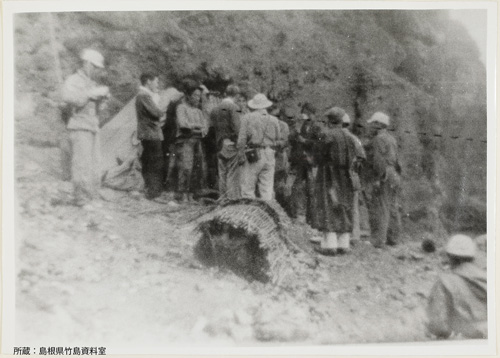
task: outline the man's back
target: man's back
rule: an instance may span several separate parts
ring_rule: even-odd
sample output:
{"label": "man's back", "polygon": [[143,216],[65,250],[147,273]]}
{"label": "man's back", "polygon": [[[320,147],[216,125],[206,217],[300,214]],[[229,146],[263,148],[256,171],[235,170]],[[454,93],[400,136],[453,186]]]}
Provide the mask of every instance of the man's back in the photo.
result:
{"label": "man's back", "polygon": [[280,137],[280,126],[277,118],[268,114],[265,110],[261,111],[258,110],[245,115],[242,119],[240,134],[238,141],[238,147],[241,148],[248,144],[259,146],[267,146],[272,147],[276,145]]}
{"label": "man's back", "polygon": [[447,338],[453,332],[461,335],[467,338],[487,338],[487,287],[486,272],[480,269],[472,263],[463,263],[450,273],[441,275],[432,290],[429,298],[428,313],[430,321],[428,326],[431,333],[439,337]]}
{"label": "man's back", "polygon": [[383,175],[387,166],[396,166],[398,159],[397,148],[397,144],[396,139],[392,136],[384,130],[376,136],[372,141],[374,158],[373,159],[374,168],[379,174]]}
{"label": "man's back", "polygon": [[141,89],[137,95],[135,103],[138,127],[137,135],[140,140],[163,140],[163,134],[160,125],[160,119],[163,113],[158,107],[158,106],[154,101],[150,93]]}
{"label": "man's back", "polygon": [[221,142],[224,139],[229,139],[235,143],[239,132],[240,124],[239,112],[241,108],[231,100],[226,98],[219,104],[213,109],[210,115],[211,121],[215,129],[217,144],[218,142],[219,147]]}

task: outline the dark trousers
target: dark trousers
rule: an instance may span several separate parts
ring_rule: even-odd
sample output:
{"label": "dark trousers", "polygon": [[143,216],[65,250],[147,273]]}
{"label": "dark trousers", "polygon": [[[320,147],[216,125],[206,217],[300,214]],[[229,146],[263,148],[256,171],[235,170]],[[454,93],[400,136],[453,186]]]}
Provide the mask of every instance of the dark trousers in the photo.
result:
{"label": "dark trousers", "polygon": [[145,195],[147,199],[153,199],[161,195],[163,187],[163,181],[164,159],[161,140],[141,140],[143,151],[141,157],[142,173],[145,184]]}
{"label": "dark trousers", "polygon": [[296,218],[300,215],[305,215],[309,223],[312,216],[311,210],[312,208],[312,201],[314,193],[314,180],[313,167],[303,164],[296,168],[296,177],[292,189],[292,208],[289,215],[293,218]]}
{"label": "dark trousers", "polygon": [[207,171],[206,184],[209,189],[218,190],[218,160],[217,153],[218,153],[216,141],[215,128],[211,127],[208,132],[207,136],[203,138],[203,142],[205,157],[207,165]]}
{"label": "dark trousers", "polygon": [[164,149],[165,156],[164,171],[164,186],[167,191],[172,192],[177,191],[177,183],[178,177],[176,163],[176,148],[175,144],[170,144],[167,150]]}
{"label": "dark trousers", "polygon": [[401,220],[398,205],[398,188],[391,188],[388,182],[382,182],[379,188],[373,189],[371,199],[369,203],[369,216],[371,231],[372,242],[375,247],[380,247],[387,243],[388,244],[397,244],[399,240],[399,236],[401,229]]}
{"label": "dark trousers", "polygon": [[188,138],[184,139],[178,139],[176,142],[176,164],[178,176],[177,191],[181,193],[194,193],[206,187],[206,164],[204,150],[201,138]]}

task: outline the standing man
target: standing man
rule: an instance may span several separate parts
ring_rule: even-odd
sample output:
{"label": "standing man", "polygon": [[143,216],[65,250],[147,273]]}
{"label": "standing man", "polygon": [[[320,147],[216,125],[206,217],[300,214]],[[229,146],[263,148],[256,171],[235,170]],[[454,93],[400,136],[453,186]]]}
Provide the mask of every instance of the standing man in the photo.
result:
{"label": "standing man", "polygon": [[217,148],[218,174],[219,194],[221,198],[236,199],[240,197],[240,167],[238,161],[238,151],[236,145],[240,128],[240,116],[241,110],[238,104],[242,95],[239,87],[235,85],[229,85],[226,90],[226,96],[219,105],[212,110],[210,117],[215,130]]}
{"label": "standing man", "polygon": [[288,107],[284,107],[279,110],[278,114],[280,130],[280,136],[276,148],[276,160],[274,184],[276,199],[284,209],[289,209],[286,194],[286,187],[289,171],[289,158],[288,154],[289,148],[289,133],[290,135],[289,127],[287,123],[288,118],[286,114],[291,112]]}
{"label": "standing man", "polygon": [[72,108],[67,127],[71,144],[72,155],[71,166],[75,205],[84,206],[99,198],[99,190],[101,182],[101,176],[99,170],[100,155],[99,130],[99,122],[98,113],[101,101],[109,97],[109,88],[105,86],[98,86],[95,80],[100,69],[104,68],[104,58],[101,53],[92,49],[86,49],[81,52],[82,67],[75,73],[67,78],[63,86],[62,97],[63,101]]}
{"label": "standing man", "polygon": [[348,252],[350,248],[350,236],[353,228],[352,224],[353,184],[350,171],[355,160],[355,146],[354,139],[342,130],[342,121],[345,111],[338,107],[333,107],[326,112],[327,121],[324,126],[318,127],[317,140],[314,144],[314,154],[318,169],[314,185],[314,197],[312,201],[312,209],[314,213],[311,218],[311,226],[324,234],[317,250],[320,254],[329,255],[342,254]]}
{"label": "standing man", "polygon": [[398,193],[400,189],[401,177],[400,179],[401,169],[398,159],[397,146],[396,139],[390,135],[387,131],[390,121],[388,116],[384,113],[380,112],[376,112],[367,122],[373,130],[375,135],[369,144],[370,156],[368,161],[373,177],[371,180],[371,198],[369,206],[369,211],[372,241],[375,247],[380,248],[385,244],[390,245],[397,245],[400,232],[401,221],[398,209]]}
{"label": "standing man", "polygon": [[360,200],[360,193],[362,189],[360,177],[358,174],[362,165],[366,159],[366,154],[362,144],[358,138],[350,131],[351,121],[349,116],[346,112],[342,119],[344,132],[353,139],[355,146],[355,159],[353,163],[353,167],[350,170],[351,180],[353,184],[354,195],[353,200],[352,221],[353,225],[352,240],[354,242],[359,242],[361,235],[360,212],[359,204]]}
{"label": "standing man", "polygon": [[243,198],[256,198],[255,194],[257,189],[261,199],[268,201],[273,200],[275,163],[275,148],[280,137],[280,131],[278,119],[268,113],[266,109],[273,105],[264,94],[260,93],[248,102],[248,107],[253,111],[242,118],[240,130],[237,143],[239,161],[243,166],[241,176],[241,194]]}
{"label": "standing man", "polygon": [[487,281],[486,272],[475,265],[476,245],[470,237],[463,235],[453,235],[447,245],[446,250],[451,272],[440,275],[438,280],[434,285],[429,296],[427,309],[428,319],[427,329],[432,334],[441,339],[449,338],[452,334],[471,339],[487,339]]}
{"label": "standing man", "polygon": [[157,75],[152,73],[143,73],[140,78],[141,85],[135,103],[137,118],[137,137],[141,142],[143,149],[141,157],[142,173],[145,184],[145,196],[149,201],[161,196],[163,185],[164,155],[163,154],[162,143],[164,139],[160,123],[166,112],[166,108],[159,108],[159,79]]}
{"label": "standing man", "polygon": [[312,134],[316,121],[315,117],[317,110],[311,103],[307,102],[301,107],[301,117],[296,126],[292,127],[290,136],[291,150],[290,158],[291,170],[294,174],[295,178],[292,189],[293,208],[291,217],[299,219],[302,222],[309,221],[312,215],[311,210],[311,199],[313,195],[314,177],[313,167],[314,167],[311,145]]}
{"label": "standing man", "polygon": [[206,176],[207,170],[204,147],[202,141],[208,131],[208,123],[204,112],[199,108],[202,103],[202,99],[208,91],[204,86],[200,85],[197,81],[186,79],[183,83],[183,91],[185,95],[182,101],[176,108],[176,163],[178,178],[176,196],[177,200],[185,203],[194,201],[194,194],[196,194],[206,187]]}

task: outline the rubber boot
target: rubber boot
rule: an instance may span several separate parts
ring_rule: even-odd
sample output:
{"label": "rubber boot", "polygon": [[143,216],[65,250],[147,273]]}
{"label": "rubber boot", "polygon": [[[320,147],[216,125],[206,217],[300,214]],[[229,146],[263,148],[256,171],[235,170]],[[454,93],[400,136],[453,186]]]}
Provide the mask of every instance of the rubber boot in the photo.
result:
{"label": "rubber boot", "polygon": [[316,251],[323,255],[332,256],[336,255],[338,246],[337,238],[337,234],[333,232],[328,232],[326,233],[325,233],[322,242],[321,240],[320,248],[316,249]]}
{"label": "rubber boot", "polygon": [[338,252],[340,254],[344,254],[350,251],[350,233],[343,233],[339,235],[338,242],[338,247],[339,245]]}

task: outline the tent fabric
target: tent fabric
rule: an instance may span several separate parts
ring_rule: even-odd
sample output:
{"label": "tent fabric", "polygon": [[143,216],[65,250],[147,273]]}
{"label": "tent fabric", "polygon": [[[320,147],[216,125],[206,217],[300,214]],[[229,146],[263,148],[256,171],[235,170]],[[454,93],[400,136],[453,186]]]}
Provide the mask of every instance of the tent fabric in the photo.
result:
{"label": "tent fabric", "polygon": [[[101,129],[101,173],[103,173],[103,185],[114,189],[123,190],[142,190],[144,185],[141,174],[140,155],[142,152],[142,147],[137,137],[137,120],[135,106],[135,95],[113,119],[104,125]],[[174,88],[169,88],[160,92],[160,106],[166,106],[170,101],[179,99],[183,94]]]}

